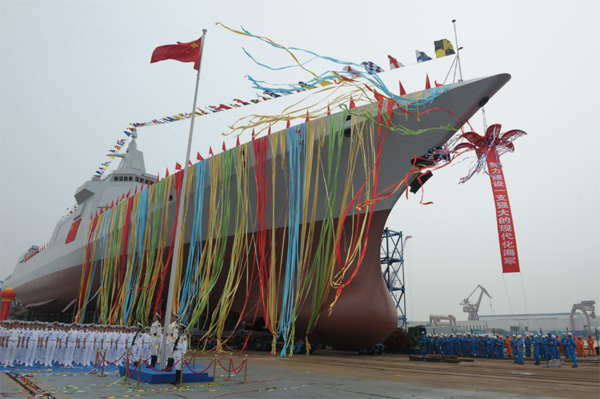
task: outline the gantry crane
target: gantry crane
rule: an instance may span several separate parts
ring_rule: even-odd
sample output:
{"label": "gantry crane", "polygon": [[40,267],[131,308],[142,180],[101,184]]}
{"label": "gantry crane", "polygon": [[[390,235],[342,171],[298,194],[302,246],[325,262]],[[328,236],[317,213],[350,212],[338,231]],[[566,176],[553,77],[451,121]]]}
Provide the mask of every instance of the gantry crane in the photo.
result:
{"label": "gantry crane", "polygon": [[[573,305],[572,310],[570,315],[571,329],[575,330],[574,316],[577,310],[579,310],[585,315],[587,323],[587,328],[588,334],[592,334],[591,326],[590,321],[590,317],[596,319],[595,310],[595,300],[587,300]],[[588,314],[588,310],[590,313],[592,314]]]}
{"label": "gantry crane", "polygon": [[[482,297],[484,293],[490,298],[492,298],[485,288],[480,285],[478,285],[472,293],[459,304],[463,306],[463,312],[468,313],[468,320],[471,321],[475,320],[479,320],[478,312]],[[478,299],[476,303],[469,302],[469,298],[478,290],[476,289],[482,289]]]}

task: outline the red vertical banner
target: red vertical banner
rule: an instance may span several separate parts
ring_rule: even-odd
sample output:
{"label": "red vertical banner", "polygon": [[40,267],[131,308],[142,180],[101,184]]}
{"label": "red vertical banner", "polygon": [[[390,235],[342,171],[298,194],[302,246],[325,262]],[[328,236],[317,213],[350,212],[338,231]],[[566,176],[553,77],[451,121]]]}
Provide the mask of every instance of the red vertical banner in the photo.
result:
{"label": "red vertical banner", "polygon": [[496,215],[498,228],[499,240],[503,273],[517,273],[520,271],[516,239],[513,221],[508,194],[502,169],[499,160],[496,148],[492,147],[487,156],[487,164],[494,198]]}

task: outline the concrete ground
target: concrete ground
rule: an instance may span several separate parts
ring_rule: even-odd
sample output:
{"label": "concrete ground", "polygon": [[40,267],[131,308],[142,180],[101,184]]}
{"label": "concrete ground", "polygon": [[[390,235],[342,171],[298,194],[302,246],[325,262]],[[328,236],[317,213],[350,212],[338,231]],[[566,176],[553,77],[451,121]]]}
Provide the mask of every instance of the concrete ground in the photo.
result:
{"label": "concrete ground", "polygon": [[[169,385],[151,385],[143,383],[137,389],[135,380],[129,380],[130,385],[124,385],[115,368],[106,371],[107,377],[102,378],[90,373],[90,368],[67,369],[61,368],[24,368],[4,369],[0,379],[0,397],[18,398],[25,397],[70,398],[246,398],[499,398],[557,397],[562,398],[600,398],[600,364],[597,360],[581,360],[578,368],[571,368],[571,363],[563,362],[561,368],[545,368],[527,360],[525,365],[515,365],[512,360],[464,359],[458,364],[411,361],[406,355],[384,354],[380,356],[362,356],[355,353],[324,350],[310,356],[296,355],[291,358],[273,357],[264,352],[248,352],[247,384],[244,384],[244,368],[228,382],[226,372],[218,367],[215,384],[186,384],[179,388]],[[197,370],[210,363],[214,354],[209,353],[196,357]],[[219,355],[222,365],[228,366],[229,354]],[[238,366],[243,359],[244,355],[233,358],[234,366]]]}

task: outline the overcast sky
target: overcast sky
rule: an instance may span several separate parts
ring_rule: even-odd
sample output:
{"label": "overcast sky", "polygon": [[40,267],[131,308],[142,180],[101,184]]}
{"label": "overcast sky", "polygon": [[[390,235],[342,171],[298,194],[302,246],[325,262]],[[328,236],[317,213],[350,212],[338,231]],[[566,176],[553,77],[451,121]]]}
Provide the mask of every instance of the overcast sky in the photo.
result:
{"label": "overcast sky", "polygon": [[[428,206],[419,204],[420,196],[399,199],[387,226],[411,236],[405,252],[408,320],[426,320],[430,314],[453,314],[460,320],[467,319],[459,303],[480,283],[494,298],[484,298],[479,314],[570,312],[573,303],[600,299],[600,172],[595,154],[600,146],[598,123],[600,54],[598,50],[600,4],[596,1],[524,1],[417,1],[202,1],[0,1],[1,134],[0,149],[0,280],[11,273],[19,255],[32,245],[46,244],[58,219],[75,203],[73,192],[90,178],[130,122],[141,122],[191,110],[195,80],[192,65],[171,61],[149,64],[150,56],[155,46],[195,40],[208,28],[201,78],[199,105],[214,105],[256,97],[246,74],[273,83],[292,83],[309,78],[298,70],[274,72],[258,66],[241,51],[243,46],[259,60],[273,66],[290,65],[291,61],[273,48],[215,26],[216,21],[270,38],[279,43],[354,62],[372,61],[388,70],[388,53],[408,67],[380,75],[395,90],[399,78],[408,91],[423,90],[426,72],[432,80],[444,81],[452,58],[415,65],[415,48],[434,56],[433,41],[446,37],[454,42],[452,19],[456,19],[464,80],[507,72],[513,79],[485,106],[488,124],[501,123],[504,131],[520,128],[529,134],[515,141],[516,151],[502,158],[513,214],[522,273],[502,275],[494,206],[488,176],[478,175],[465,184],[457,184],[474,160],[469,158],[437,172],[424,188]],[[140,129],[139,148],[144,151],[147,171],[155,174],[184,161],[189,122]],[[251,112],[279,115],[293,96],[197,119],[192,151],[207,155],[209,146],[219,150],[228,125]],[[470,120],[476,132],[483,133],[483,120],[480,112]],[[314,62],[309,68],[318,73],[328,66]],[[226,144],[234,146],[235,138],[227,137]],[[243,134],[240,141],[250,141],[249,134]]]}

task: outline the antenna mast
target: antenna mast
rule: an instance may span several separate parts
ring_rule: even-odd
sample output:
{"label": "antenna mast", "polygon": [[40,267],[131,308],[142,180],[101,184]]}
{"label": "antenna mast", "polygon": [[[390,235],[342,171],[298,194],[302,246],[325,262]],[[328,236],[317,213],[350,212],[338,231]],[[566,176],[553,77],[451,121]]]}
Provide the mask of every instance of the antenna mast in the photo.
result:
{"label": "antenna mast", "polygon": [[456,21],[454,18],[452,21],[454,27],[455,39],[456,46],[457,50],[456,52],[457,62],[459,70],[459,82],[463,81],[462,71],[460,59],[460,53],[461,47],[459,47],[459,45],[457,37],[456,25]]}

